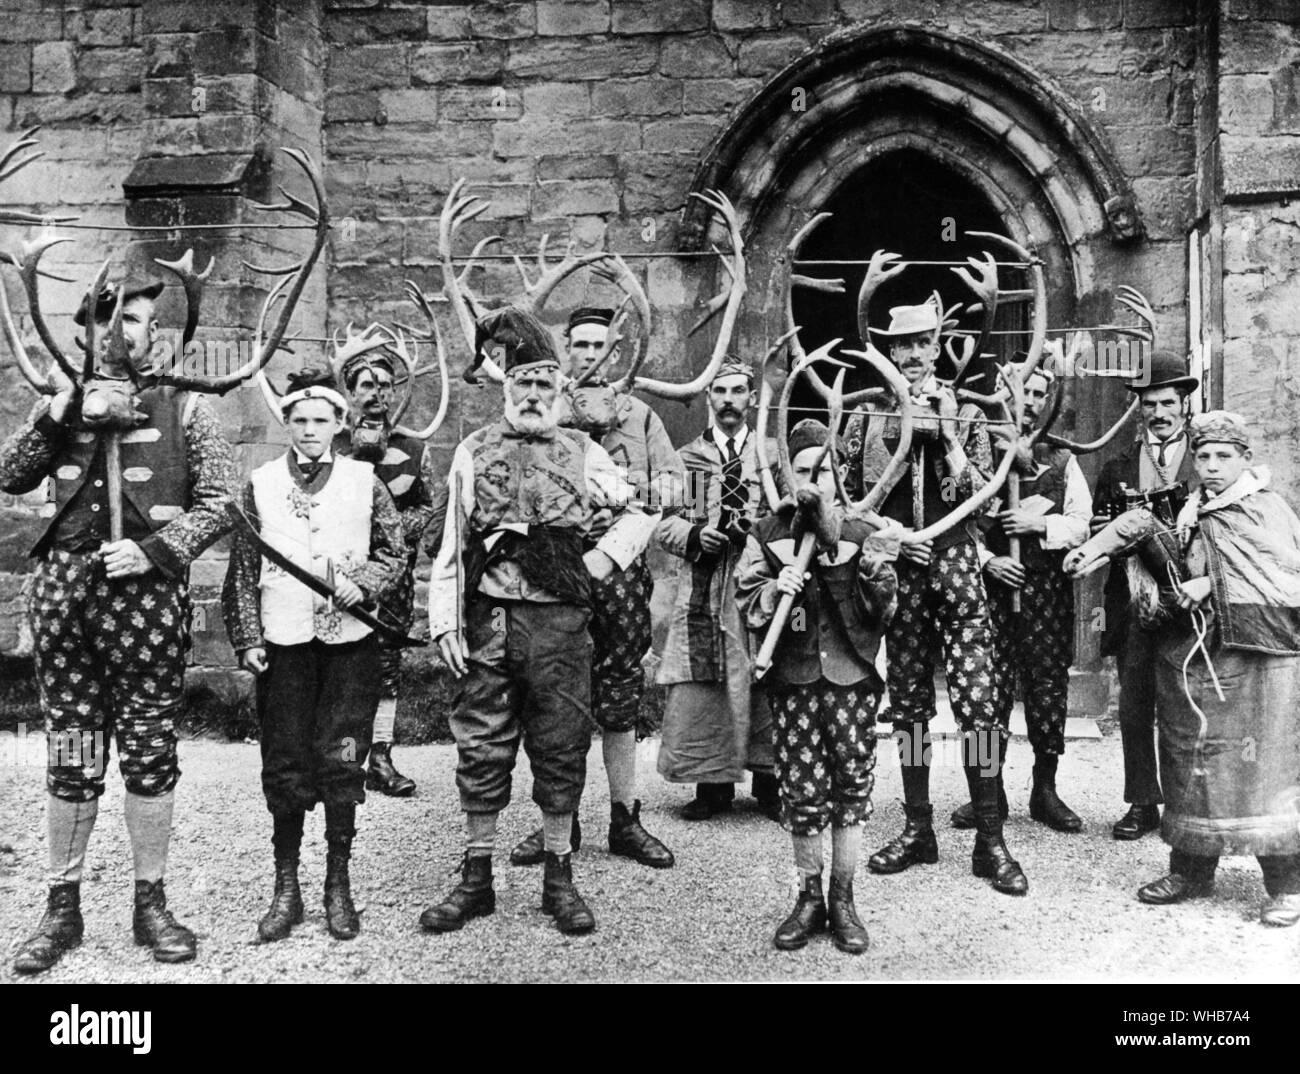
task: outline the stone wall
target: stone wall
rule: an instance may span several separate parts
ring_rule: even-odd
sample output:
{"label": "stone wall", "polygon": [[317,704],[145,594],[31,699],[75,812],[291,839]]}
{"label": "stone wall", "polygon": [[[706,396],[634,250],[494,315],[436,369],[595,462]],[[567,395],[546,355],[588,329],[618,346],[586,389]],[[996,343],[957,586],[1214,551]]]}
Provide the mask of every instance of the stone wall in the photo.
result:
{"label": "stone wall", "polygon": [[[1162,339],[1177,349],[1186,345],[1186,233],[1195,222],[1221,218],[1223,334],[1225,403],[1242,408],[1276,438],[1266,452],[1294,493],[1297,383],[1290,369],[1297,328],[1296,213],[1284,200],[1299,168],[1295,23],[1286,0],[968,0],[556,0],[428,5],[377,0],[114,4],[1,0],[0,117],[9,133],[40,121],[46,158],[0,188],[0,201],[48,212],[68,205],[90,223],[123,222],[122,185],[142,161],[129,210],[135,223],[175,220],[168,213],[209,211],[231,225],[254,218],[247,198],[273,196],[273,181],[296,178],[273,158],[276,145],[297,145],[322,158],[337,226],[298,323],[309,337],[379,317],[414,318],[400,296],[404,277],[437,291],[437,216],[452,180],[464,175],[494,207],[464,234],[462,253],[480,236],[498,232],[510,251],[531,254],[539,240],[640,254],[681,248],[680,214],[696,165],[732,119],[775,73],[835,32],[896,22],[991,41],[1065,90],[1102,134],[1134,190],[1147,237],[1123,250],[1103,238],[1071,254],[1091,282],[1080,316],[1109,317],[1111,290],[1124,282],[1146,291],[1159,311]],[[682,378],[703,363],[712,339],[685,336],[698,302],[720,283],[707,261],[633,259],[656,306],[654,372]],[[302,247],[293,234],[229,231],[197,243],[218,261],[203,324],[210,332],[249,330],[263,284],[239,260],[280,261]],[[246,468],[275,449],[279,437],[252,392],[239,391],[219,406]],[[20,549],[32,530],[27,503],[0,503],[0,624],[10,622]],[[451,413],[434,446],[443,455],[496,404],[496,391],[473,389],[454,379]],[[210,598],[221,568],[219,547],[195,573],[206,607],[195,656],[205,663],[229,659]],[[83,281],[111,247],[112,234],[79,231],[77,245],[57,248],[49,262]],[[15,427],[30,400],[8,360],[0,364],[0,435]],[[70,338],[78,284],[46,286],[59,338]],[[493,261],[476,283],[495,303],[519,290],[510,262]],[[739,338],[754,347],[766,337],[764,286],[749,294]],[[659,407],[678,442],[705,424],[698,405]],[[225,160],[246,158],[230,192],[201,189]],[[597,291],[579,279],[556,298],[550,317]],[[136,245],[129,256],[179,251],[175,241]],[[467,359],[463,345],[444,320],[456,369]],[[427,377],[416,401],[421,414],[436,398]],[[315,352],[309,342],[275,371]],[[20,644],[0,633],[0,651]]]}
{"label": "stone wall", "polygon": [[1223,406],[1248,416],[1256,433],[1256,455],[1273,469],[1276,488],[1294,505],[1300,502],[1300,292],[1300,94],[1300,9],[1291,3],[1223,3],[1219,30],[1219,181],[1222,201],[1223,289]]}

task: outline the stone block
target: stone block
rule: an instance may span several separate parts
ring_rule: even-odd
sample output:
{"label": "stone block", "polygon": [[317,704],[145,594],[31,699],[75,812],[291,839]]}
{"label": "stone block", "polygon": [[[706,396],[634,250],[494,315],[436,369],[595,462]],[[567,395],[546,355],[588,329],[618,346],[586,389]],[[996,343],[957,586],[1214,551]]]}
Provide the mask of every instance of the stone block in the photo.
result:
{"label": "stone block", "polygon": [[1118,28],[1121,24],[1123,11],[1123,0],[1046,0],[1048,24],[1051,29],[1072,30],[1097,30]]}
{"label": "stone block", "polygon": [[388,44],[331,48],[328,72],[328,89],[338,92],[374,89],[397,88],[409,85],[413,58],[408,55],[408,45]]}
{"label": "stone block", "polygon": [[[538,38],[510,42],[504,68],[507,74],[526,79],[540,78],[558,82],[582,81],[615,77],[627,77],[651,72],[659,61],[659,38],[650,36],[627,38],[600,39]],[[672,41],[671,37],[665,43],[666,48]]]}
{"label": "stone block", "polygon": [[32,89],[32,58],[33,46],[29,44],[0,44],[0,93],[25,93]]}
{"label": "stone block", "polygon": [[428,31],[434,7],[427,11],[415,6],[368,12],[362,17],[350,17],[326,19],[324,27],[329,43],[340,45],[361,45],[398,40],[422,40],[432,36]]}
{"label": "stone block", "polygon": [[440,112],[440,92],[435,88],[424,88],[383,90],[378,93],[379,104],[389,123],[417,123],[432,124],[437,122]]}
{"label": "stone block", "polygon": [[325,98],[324,120],[327,124],[356,122],[373,122],[380,113],[380,93],[376,90],[330,91]]}
{"label": "stone block", "polygon": [[612,0],[612,29],[615,34],[676,34],[707,28],[709,19],[709,0]]}
{"label": "stone block", "polygon": [[1300,190],[1300,136],[1253,137],[1224,134],[1220,139],[1224,198],[1255,197],[1267,194],[1293,194]]}
{"label": "stone block", "polygon": [[538,85],[527,85],[523,87],[523,109],[526,114],[539,118],[549,118],[558,115],[586,116],[591,112],[591,84],[586,82],[560,83],[546,83]]}
{"label": "stone block", "polygon": [[612,152],[619,153],[640,148],[640,130],[636,122],[609,120],[538,121],[526,120],[516,123],[495,125],[492,134],[493,151],[499,156],[506,157],[554,155],[561,152],[586,153]]}
{"label": "stone block", "polygon": [[1300,43],[1300,28],[1277,22],[1254,22],[1227,20],[1220,24],[1220,75],[1256,72],[1270,73],[1292,60]]}
{"label": "stone block", "polygon": [[1269,78],[1262,74],[1226,75],[1219,82],[1219,109],[1220,127],[1226,133],[1248,135],[1268,133],[1273,123],[1273,94]]}
{"label": "stone block", "polygon": [[622,158],[625,171],[623,202],[628,215],[673,211],[682,207],[691,181],[691,170],[683,167],[681,157],[675,153],[640,152],[627,154]]}
{"label": "stone block", "polygon": [[66,93],[76,88],[77,80],[74,43],[65,41],[41,42],[31,47],[31,90],[36,93]]}
{"label": "stone block", "polygon": [[1195,211],[1195,178],[1191,176],[1176,177],[1137,178],[1133,182],[1133,188],[1148,237],[1153,240],[1177,240],[1185,238]]}
{"label": "stone block", "polygon": [[710,143],[723,124],[723,117],[691,116],[646,122],[642,134],[642,148],[648,152],[667,152],[699,155]]}
{"label": "stone block", "polygon": [[761,79],[732,78],[728,79],[688,79],[683,81],[683,95],[682,112],[688,114],[709,113],[727,113],[750,99],[764,83]]}
{"label": "stone block", "polygon": [[500,78],[506,53],[506,43],[494,41],[474,41],[463,44],[433,44],[418,46],[412,51],[410,62],[412,84],[416,86],[465,82],[493,82]]}
{"label": "stone block", "polygon": [[[619,158],[612,155],[584,155],[560,154],[540,158],[537,167],[537,179],[541,181],[550,181],[570,179],[614,178],[618,173]],[[625,160],[637,154],[626,154]]]}
{"label": "stone block", "polygon": [[1186,175],[1195,171],[1195,136],[1191,130],[1141,126],[1116,128],[1111,134],[1118,160],[1125,173],[1134,177],[1153,175]]}
{"label": "stone block", "polygon": [[4,17],[3,37],[7,43],[28,42],[40,42],[58,40],[62,35],[62,16],[59,11],[45,12],[25,11],[7,12]]}
{"label": "stone block", "polygon": [[638,79],[613,79],[596,83],[592,87],[591,106],[592,115],[619,116],[653,116],[676,115],[682,113],[682,81],[652,76]]}
{"label": "stone block", "polygon": [[738,51],[737,68],[741,75],[769,75],[779,70],[806,53],[809,48],[807,39],[795,33],[787,33],[768,36],[755,36],[742,42]]}
{"label": "stone block", "polygon": [[448,121],[483,120],[516,120],[524,113],[523,96],[519,88],[485,84],[480,86],[443,86],[438,91],[440,115]]}
{"label": "stone block", "polygon": [[840,0],[840,8],[845,19],[850,22],[889,20],[903,22],[929,20],[937,18],[940,7],[938,0]]}
{"label": "stone block", "polygon": [[536,23],[537,33],[542,36],[568,36],[605,33],[610,29],[611,21],[610,9],[608,0],[539,0],[536,4]]}
{"label": "stone block", "polygon": [[552,182],[542,182],[538,184],[534,210],[537,217],[542,218],[617,213],[619,209],[618,191],[614,181],[609,179],[575,179]]}
{"label": "stone block", "polygon": [[735,71],[735,62],[724,43],[715,37],[697,35],[683,38],[669,38],[664,41],[659,66],[660,73],[669,77],[696,78],[725,78]]}
{"label": "stone block", "polygon": [[713,24],[716,29],[724,31],[739,31],[763,29],[771,29],[780,25],[781,19],[780,5],[774,0],[714,0],[712,12]]}
{"label": "stone block", "polygon": [[1300,62],[1295,62],[1274,72],[1270,78],[1273,100],[1273,117],[1272,130],[1277,133],[1300,134]]}
{"label": "stone block", "polygon": [[1181,26],[1191,25],[1195,20],[1196,0],[1125,0],[1123,14],[1124,28],[1129,29]]}
{"label": "stone block", "polygon": [[536,33],[536,8],[534,3],[502,2],[474,3],[470,6],[469,16],[471,35],[476,38],[497,39],[514,39],[530,37]]}
{"label": "stone block", "polygon": [[461,2],[460,4],[436,4],[427,6],[426,33],[430,39],[442,41],[449,40],[465,40],[471,38],[470,15],[470,6]]}
{"label": "stone block", "polygon": [[77,56],[77,72],[79,88],[99,93],[132,92],[139,90],[143,73],[143,55],[139,49],[129,48],[82,49]]}

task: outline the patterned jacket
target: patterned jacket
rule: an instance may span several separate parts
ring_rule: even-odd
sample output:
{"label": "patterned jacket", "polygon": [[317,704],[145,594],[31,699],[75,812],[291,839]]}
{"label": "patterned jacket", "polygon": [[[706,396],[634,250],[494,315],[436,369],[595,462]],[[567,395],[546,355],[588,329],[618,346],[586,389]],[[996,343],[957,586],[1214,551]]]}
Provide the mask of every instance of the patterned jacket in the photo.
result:
{"label": "patterned jacket", "polygon": [[[184,475],[178,475],[187,487],[183,510],[169,511],[168,518],[139,516],[124,493],[124,512],[128,522],[127,537],[136,529],[140,548],[164,577],[180,581],[193,560],[231,528],[226,509],[234,482],[233,450],[223,435],[210,403],[198,394],[176,400],[183,443],[168,446],[173,455],[183,454]],[[24,425],[0,446],[0,490],[14,494],[28,493],[63,469],[72,438],[91,437],[93,459],[103,458],[94,433],[52,421],[48,415],[49,399],[38,400]],[[54,517],[51,527],[32,553],[44,557],[55,532],[76,504],[91,500],[90,509],[102,509],[107,487],[94,483],[103,479],[92,476],[97,462],[79,468],[82,486],[73,501],[66,498],[61,511],[52,499],[46,513]],[[134,516],[139,528],[130,524]]]}

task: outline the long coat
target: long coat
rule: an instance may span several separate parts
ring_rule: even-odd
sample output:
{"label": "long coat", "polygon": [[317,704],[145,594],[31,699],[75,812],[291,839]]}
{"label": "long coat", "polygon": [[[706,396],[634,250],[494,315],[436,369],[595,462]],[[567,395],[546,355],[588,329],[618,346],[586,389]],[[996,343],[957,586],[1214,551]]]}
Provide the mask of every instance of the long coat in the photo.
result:
{"label": "long coat", "polygon": [[1157,666],[1161,772],[1167,806],[1162,822],[1162,838],[1177,849],[1203,856],[1236,853],[1275,855],[1300,853],[1300,618],[1300,521],[1278,494],[1267,489],[1267,470],[1260,466],[1206,504],[1188,503],[1179,522],[1199,521],[1200,531],[1188,555],[1189,574],[1208,574],[1213,584],[1208,610],[1209,650],[1225,699],[1218,700],[1202,653],[1195,651],[1189,616],[1181,614],[1167,630]]}
{"label": "long coat", "polygon": [[[771,724],[766,712],[753,712],[754,703],[766,705],[752,688],[752,659],[748,636],[735,601],[735,568],[744,547],[729,546],[716,558],[702,553],[698,533],[707,525],[717,526],[720,518],[723,456],[710,431],[683,446],[679,451],[686,482],[683,503],[666,512],[656,530],[656,539],[676,560],[674,600],[657,681],[669,687],[658,768],[672,782],[734,782],[740,780],[746,767],[770,765],[772,747],[765,730]],[[746,491],[746,514],[751,521],[764,511],[756,449],[756,436],[751,429],[740,451],[742,481]],[[716,719],[704,721],[706,715],[693,690],[672,690],[681,683],[714,686],[726,695],[718,699]]]}

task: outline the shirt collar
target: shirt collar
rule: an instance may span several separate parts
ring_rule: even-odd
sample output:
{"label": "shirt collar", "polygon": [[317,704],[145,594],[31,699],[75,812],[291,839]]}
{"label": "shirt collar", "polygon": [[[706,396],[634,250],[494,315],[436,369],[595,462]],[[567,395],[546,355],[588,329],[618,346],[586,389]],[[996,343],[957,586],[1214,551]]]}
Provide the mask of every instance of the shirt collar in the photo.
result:
{"label": "shirt collar", "polygon": [[294,462],[299,466],[310,465],[314,463],[332,463],[333,459],[333,454],[332,445],[327,445],[326,449],[319,459],[313,460],[308,457],[295,446],[292,447],[292,453]]}
{"label": "shirt collar", "polygon": [[[1184,446],[1187,441],[1187,433],[1185,428],[1174,435],[1169,441],[1165,441],[1168,445],[1168,449],[1178,449]],[[1148,443],[1154,449],[1158,450],[1162,442],[1155,434],[1148,432]]]}
{"label": "shirt collar", "polygon": [[[727,449],[726,445],[729,438],[718,425],[713,425],[712,430],[714,442],[725,457]],[[738,455],[740,453],[747,439],[748,425],[742,425],[735,435],[735,447]]]}

